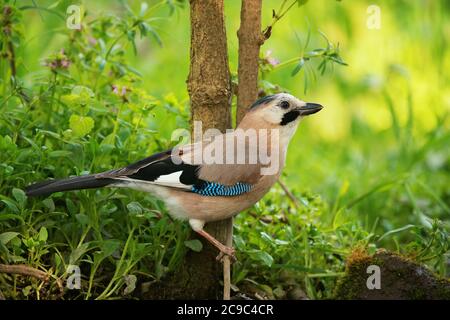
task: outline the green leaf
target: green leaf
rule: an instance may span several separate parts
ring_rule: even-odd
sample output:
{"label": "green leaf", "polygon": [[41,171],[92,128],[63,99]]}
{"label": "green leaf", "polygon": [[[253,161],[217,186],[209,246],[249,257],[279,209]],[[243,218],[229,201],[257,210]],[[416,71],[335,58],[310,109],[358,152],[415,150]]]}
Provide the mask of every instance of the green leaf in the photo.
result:
{"label": "green leaf", "polygon": [[42,201],[42,202],[44,206],[48,208],[50,212],[53,212],[55,209],[55,205],[53,200],[54,199],[48,198]]}
{"label": "green leaf", "polygon": [[18,208],[15,203],[11,200],[6,199],[2,199],[1,201],[6,204],[7,207],[13,212],[17,214],[21,213],[20,212]]}
{"label": "green leaf", "polygon": [[309,0],[297,0],[298,7],[299,7],[306,4],[308,1]]}
{"label": "green leaf", "polygon": [[309,22],[309,20],[307,20],[308,27],[306,41],[305,39],[305,44],[303,50],[307,50],[306,49],[308,46],[310,41],[311,35],[311,26]]}
{"label": "green leaf", "polygon": [[291,73],[291,76],[294,76],[295,75],[301,70],[305,63],[305,59],[303,58],[301,58],[298,63],[295,67]]}
{"label": "green leaf", "polygon": [[91,89],[87,87],[78,85],[79,86],[74,86],[70,94],[82,96],[83,97],[94,98],[95,96],[94,92]]}
{"label": "green leaf", "polygon": [[0,214],[0,221],[9,220],[20,220],[24,225],[25,223],[25,222],[23,218],[20,215],[16,214],[7,214],[4,213]]}
{"label": "green leaf", "polygon": [[130,214],[135,215],[141,215],[143,211],[142,206],[141,207],[140,203],[134,201],[127,204],[127,208]]}
{"label": "green leaf", "polygon": [[146,25],[146,31],[150,33],[153,37],[156,42],[157,42],[159,46],[162,46],[162,41],[159,35],[155,29],[147,24]]}
{"label": "green leaf", "polygon": [[391,235],[397,233],[413,228],[417,227],[416,226],[411,224],[410,224],[403,226],[403,227],[391,230],[382,235],[378,240],[379,241],[380,241],[386,237]]}
{"label": "green leaf", "polygon": [[69,264],[77,264],[78,260],[85,254],[90,250],[91,243],[87,242],[80,245],[71,252],[69,259]]}
{"label": "green leaf", "polygon": [[73,201],[69,198],[66,198],[66,206],[70,214],[74,215],[75,214],[79,211],[78,210],[76,206]]}
{"label": "green leaf", "polygon": [[184,242],[184,245],[195,252],[200,252],[202,250],[203,246],[200,240],[196,239],[194,240],[188,240]]}
{"label": "green leaf", "polygon": [[57,7],[61,2],[61,0],[60,1],[56,1],[52,4],[47,7],[47,9],[53,9]]}
{"label": "green leaf", "polygon": [[375,254],[377,250],[377,246],[374,244],[369,244],[367,248],[367,251],[369,255],[373,255]]}
{"label": "green leaf", "polygon": [[4,137],[0,136],[0,150],[10,151],[16,149],[17,147],[15,143],[13,141],[10,136],[6,135]]}
{"label": "green leaf", "polygon": [[263,240],[264,240],[270,244],[273,244],[274,241],[272,237],[265,232],[261,232],[260,234]]}
{"label": "green leaf", "polygon": [[20,206],[22,208],[24,207],[27,199],[27,197],[23,190],[17,188],[13,188],[12,193],[17,202]]}
{"label": "green leaf", "polygon": [[87,116],[79,116],[74,114],[69,118],[70,128],[75,136],[82,137],[86,135],[93,129],[94,125],[94,121],[91,117]]}
{"label": "green leaf", "polygon": [[72,93],[65,95],[61,96],[61,102],[67,105],[67,106],[76,110],[82,106],[85,106],[89,104],[93,101],[94,96],[92,95],[92,91],[88,88],[80,86],[76,86],[72,91]]}
{"label": "green leaf", "polygon": [[142,2],[141,4],[139,16],[142,16],[140,17],[144,16],[148,9],[148,3],[146,2]]}
{"label": "green leaf", "polygon": [[100,246],[104,257],[107,257],[113,254],[119,247],[121,243],[120,241],[116,240],[105,240]]}
{"label": "green leaf", "polygon": [[127,33],[127,37],[129,42],[132,44],[133,50],[135,55],[137,55],[137,49],[135,41],[135,37],[136,33],[134,30],[129,30]]}
{"label": "green leaf", "polygon": [[48,232],[46,228],[45,227],[41,227],[41,228],[38,235],[38,240],[41,242],[46,242],[48,238]]}
{"label": "green leaf", "polygon": [[257,251],[252,254],[253,258],[260,261],[264,264],[270,267],[272,266],[273,262],[274,261],[272,256],[268,253],[264,251]]}
{"label": "green leaf", "polygon": [[19,235],[19,233],[17,232],[5,232],[1,234],[0,235],[0,244],[1,242],[4,246],[5,245],[10,241]]}
{"label": "green leaf", "polygon": [[72,152],[63,150],[55,150],[57,151],[53,151],[49,152],[48,156],[51,158],[55,158],[66,157],[66,156],[68,157],[72,155]]}
{"label": "green leaf", "polygon": [[275,244],[280,245],[289,245],[289,242],[284,240],[276,239],[274,240]]}
{"label": "green leaf", "polygon": [[24,287],[22,290],[23,295],[26,297],[32,292],[33,288],[30,284],[29,286]]}
{"label": "green leaf", "polygon": [[80,213],[75,215],[76,220],[83,226],[87,226],[89,223],[89,218],[86,214]]}
{"label": "green leaf", "polygon": [[233,237],[234,241],[234,243],[237,249],[244,251],[245,246],[245,242],[242,237],[238,235],[234,235]]}

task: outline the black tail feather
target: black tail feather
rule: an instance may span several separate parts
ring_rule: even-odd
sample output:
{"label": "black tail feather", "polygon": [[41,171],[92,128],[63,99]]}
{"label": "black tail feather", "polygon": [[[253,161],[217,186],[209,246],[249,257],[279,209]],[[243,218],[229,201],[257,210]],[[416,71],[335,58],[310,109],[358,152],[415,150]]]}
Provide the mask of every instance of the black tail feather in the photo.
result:
{"label": "black tail feather", "polygon": [[118,181],[108,178],[98,178],[94,175],[84,175],[86,176],[81,176],[58,180],[50,180],[39,182],[29,186],[25,190],[27,196],[46,196],[56,192],[76,190],[83,189],[98,188],[106,186]]}

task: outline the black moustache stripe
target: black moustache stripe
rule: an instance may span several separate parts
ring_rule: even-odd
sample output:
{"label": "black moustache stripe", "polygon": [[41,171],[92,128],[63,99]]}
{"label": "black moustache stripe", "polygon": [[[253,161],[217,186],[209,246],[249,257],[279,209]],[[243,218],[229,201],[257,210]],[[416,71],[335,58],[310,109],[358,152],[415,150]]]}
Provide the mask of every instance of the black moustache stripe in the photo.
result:
{"label": "black moustache stripe", "polygon": [[284,114],[282,119],[280,123],[280,125],[286,125],[291,122],[296,120],[300,114],[298,111],[294,110],[293,110]]}

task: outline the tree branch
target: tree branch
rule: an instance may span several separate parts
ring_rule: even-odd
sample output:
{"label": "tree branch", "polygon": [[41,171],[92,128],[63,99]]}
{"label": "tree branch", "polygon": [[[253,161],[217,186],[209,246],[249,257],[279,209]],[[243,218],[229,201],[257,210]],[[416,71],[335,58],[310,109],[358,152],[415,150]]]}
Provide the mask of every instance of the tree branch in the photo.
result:
{"label": "tree branch", "polygon": [[[230,300],[231,294],[231,264],[230,257],[226,255],[225,255],[223,259],[223,279],[224,283],[223,292],[223,299],[226,300]],[[230,247],[232,246],[233,228],[233,218],[229,218],[231,219],[226,220],[227,224],[226,226],[227,230],[226,235],[227,233],[227,238],[225,244],[226,245]]]}
{"label": "tree branch", "polygon": [[237,34],[239,41],[238,81],[237,96],[237,124],[242,119],[246,112],[248,107],[258,98],[258,84],[259,56],[260,46],[264,43],[265,37],[261,32],[261,14],[262,0],[243,0],[241,8],[241,23]]}
{"label": "tree branch", "polygon": [[44,272],[42,271],[26,265],[12,265],[0,264],[0,273],[18,274],[27,276],[31,276],[40,280],[44,281],[48,281],[48,275]]}

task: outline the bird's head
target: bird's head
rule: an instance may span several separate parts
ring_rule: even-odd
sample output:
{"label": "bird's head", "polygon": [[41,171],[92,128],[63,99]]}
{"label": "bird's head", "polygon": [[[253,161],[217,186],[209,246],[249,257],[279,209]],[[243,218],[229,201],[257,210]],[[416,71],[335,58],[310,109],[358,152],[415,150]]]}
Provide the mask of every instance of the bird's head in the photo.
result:
{"label": "bird's head", "polygon": [[280,93],[261,98],[252,105],[243,120],[249,126],[256,125],[261,128],[279,128],[282,135],[284,133],[291,135],[295,130],[300,120],[304,117],[318,112],[323,108],[320,104],[304,102],[289,94],[285,93]]}

